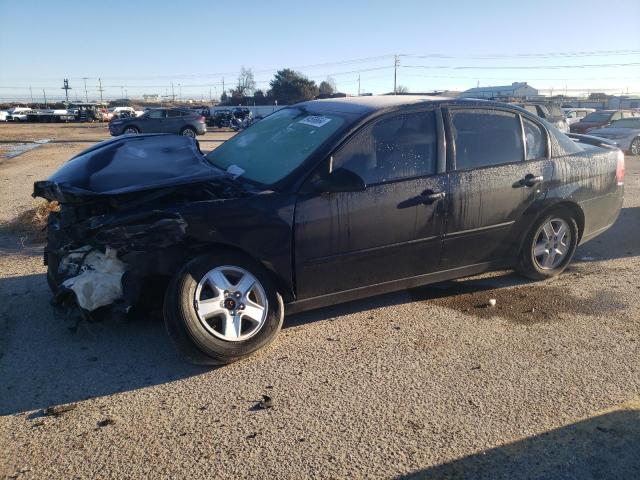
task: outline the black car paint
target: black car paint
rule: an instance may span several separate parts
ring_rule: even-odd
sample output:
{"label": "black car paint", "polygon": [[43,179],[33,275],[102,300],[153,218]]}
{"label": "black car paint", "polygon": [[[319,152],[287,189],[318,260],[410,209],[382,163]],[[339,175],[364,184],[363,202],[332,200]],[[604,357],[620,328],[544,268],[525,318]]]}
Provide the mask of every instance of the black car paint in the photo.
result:
{"label": "black car paint", "polygon": [[[362,108],[346,103],[338,106],[351,119],[297,169],[276,185],[260,188],[239,182],[220,170],[202,164],[202,156],[192,149],[188,161],[202,168],[203,176],[197,180],[181,182],[177,171],[175,183],[167,178],[155,183],[139,171],[132,179],[128,191],[77,188],[83,181],[64,176],[64,167],[46,182],[36,182],[34,195],[62,201],[64,210],[50,220],[50,250],[60,253],[70,245],[92,244],[104,249],[106,238],[115,241],[114,235],[100,235],[100,231],[119,232],[122,255],[141,275],[172,274],[195,253],[225,248],[241,251],[260,262],[271,273],[290,313],[355,298],[511,265],[533,220],[552,205],[563,204],[575,213],[585,241],[614,223],[622,203],[622,188],[615,183],[616,160],[614,150],[593,146],[583,152],[564,155],[549,126],[524,110],[493,102],[443,100],[381,108]],[[434,109],[438,112],[439,164],[437,175],[367,187],[364,192],[320,193],[309,187],[310,178],[317,169],[328,169],[327,158],[363,126],[390,112]],[[460,106],[503,109],[516,112],[542,126],[548,137],[547,156],[543,159],[466,171],[455,171],[455,155],[449,122],[449,110]],[[135,226],[150,218],[153,225],[163,220],[177,232],[174,245],[145,243],[144,232]],[[109,151],[118,151],[108,141],[80,154],[73,162],[83,163],[87,177],[95,175],[95,162],[109,168]],[[314,113],[333,111],[335,103],[312,102],[303,105]],[[525,188],[520,182],[528,174],[544,177],[544,182]],[[419,199],[425,192],[444,193],[446,197],[426,204]],[[145,135],[121,141],[145,140]],[[382,203],[372,204],[372,200],[383,198]],[[171,154],[164,161],[171,163]]]}

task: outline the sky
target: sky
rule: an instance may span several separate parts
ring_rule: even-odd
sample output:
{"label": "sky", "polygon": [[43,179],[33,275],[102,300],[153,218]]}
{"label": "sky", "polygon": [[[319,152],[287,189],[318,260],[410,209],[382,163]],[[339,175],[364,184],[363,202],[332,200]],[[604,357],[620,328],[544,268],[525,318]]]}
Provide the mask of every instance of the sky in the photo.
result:
{"label": "sky", "polygon": [[546,93],[583,94],[592,91],[640,94],[640,0],[603,0],[517,2],[484,0],[431,2],[425,0],[363,1],[242,1],[86,0],[28,1],[0,0],[0,101],[17,99],[41,101],[45,92],[49,100],[64,98],[63,79],[69,78],[70,99],[85,99],[84,76],[89,100],[99,99],[99,83],[101,79],[104,98],[139,97],[143,94],[172,95],[186,99],[214,98],[235,85],[240,67],[253,69],[258,88],[265,90],[276,69],[293,68],[319,83],[330,75],[340,91],[354,95],[359,92],[384,93],[394,90],[394,55],[398,55],[397,83],[415,92],[450,89],[454,90],[524,81]]}

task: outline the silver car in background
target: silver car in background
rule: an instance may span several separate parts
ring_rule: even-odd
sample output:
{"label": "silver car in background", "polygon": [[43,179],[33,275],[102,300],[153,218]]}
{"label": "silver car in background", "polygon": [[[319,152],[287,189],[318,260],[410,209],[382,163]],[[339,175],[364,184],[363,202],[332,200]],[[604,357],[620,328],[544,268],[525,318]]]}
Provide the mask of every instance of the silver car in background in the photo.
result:
{"label": "silver car in background", "polygon": [[606,127],[589,130],[588,135],[602,138],[614,141],[622,150],[633,155],[640,155],[640,117],[634,117],[614,121]]}

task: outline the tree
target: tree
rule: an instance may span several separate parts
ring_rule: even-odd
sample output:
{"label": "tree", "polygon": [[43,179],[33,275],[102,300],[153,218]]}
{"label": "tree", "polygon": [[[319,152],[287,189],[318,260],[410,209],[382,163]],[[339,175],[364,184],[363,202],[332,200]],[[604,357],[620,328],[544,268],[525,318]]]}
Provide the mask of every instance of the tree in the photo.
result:
{"label": "tree", "polygon": [[301,74],[290,69],[278,70],[270,84],[271,88],[269,94],[276,101],[282,105],[286,105],[313,99],[318,95],[318,88],[314,81],[310,80]]}
{"label": "tree", "polygon": [[223,91],[221,95],[220,100],[221,103],[225,103],[228,99],[228,97],[226,91]]}
{"label": "tree", "polygon": [[254,103],[257,105],[265,105],[266,103],[266,98],[263,91],[259,89],[254,92]]}
{"label": "tree", "polygon": [[254,78],[253,72],[249,69],[242,66],[238,79],[238,83],[235,91],[239,97],[244,97],[252,95],[255,89],[256,84]]}
{"label": "tree", "polygon": [[321,82],[319,86],[319,91],[320,95],[325,95],[327,96],[331,95],[336,92],[336,85],[335,80],[328,76],[326,80]]}
{"label": "tree", "polygon": [[398,85],[396,89],[396,93],[401,94],[406,93],[410,92],[409,91],[408,87],[402,85]]}

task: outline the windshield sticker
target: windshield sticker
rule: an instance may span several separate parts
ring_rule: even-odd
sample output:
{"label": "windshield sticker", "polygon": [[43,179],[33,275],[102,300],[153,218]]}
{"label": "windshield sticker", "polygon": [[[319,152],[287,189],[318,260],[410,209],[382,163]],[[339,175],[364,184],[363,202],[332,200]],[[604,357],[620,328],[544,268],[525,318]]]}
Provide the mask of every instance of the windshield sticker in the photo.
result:
{"label": "windshield sticker", "polygon": [[242,168],[234,164],[229,166],[226,170],[227,172],[235,177],[238,177],[244,174],[246,172]]}
{"label": "windshield sticker", "polygon": [[319,115],[314,116],[308,116],[298,122],[299,123],[316,127],[321,127],[325,125],[330,122],[331,122],[331,118]]}

